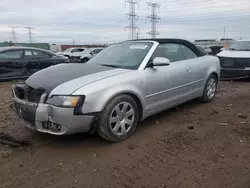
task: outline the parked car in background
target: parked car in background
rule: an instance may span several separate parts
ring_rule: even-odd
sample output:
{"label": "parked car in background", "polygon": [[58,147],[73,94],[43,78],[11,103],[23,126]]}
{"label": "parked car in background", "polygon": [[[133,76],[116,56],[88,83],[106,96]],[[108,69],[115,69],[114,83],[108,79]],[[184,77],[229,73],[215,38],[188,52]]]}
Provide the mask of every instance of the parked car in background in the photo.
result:
{"label": "parked car in background", "polygon": [[203,48],[199,46],[196,47],[205,55],[209,55],[209,52]]}
{"label": "parked car in background", "polygon": [[78,48],[72,47],[74,48],[69,48],[62,52],[58,52],[55,54],[65,56],[69,58],[74,54],[80,53],[84,51],[85,49],[86,48],[82,48],[76,47]]}
{"label": "parked car in background", "polygon": [[[205,102],[211,102],[215,96],[218,81],[220,77],[220,63],[218,57],[204,55],[195,45],[187,41],[178,39],[151,39],[147,40],[126,41],[121,43],[111,45],[98,54],[85,64],[65,64],[55,66],[38,72],[33,75],[23,84],[16,84],[13,88],[13,93],[15,110],[19,116],[29,123],[28,127],[37,131],[56,135],[75,134],[73,133],[85,132],[94,133],[96,129],[100,136],[112,142],[118,142],[131,136],[134,132],[139,122],[152,115],[193,99],[198,98]],[[27,96],[23,94],[28,92]]]}
{"label": "parked car in background", "polygon": [[250,40],[239,40],[232,43],[231,44],[228,49],[225,49],[218,54],[216,55],[219,57],[221,66],[221,79],[238,79],[250,77]]}
{"label": "parked car in background", "polygon": [[62,63],[67,63],[69,62],[68,58],[64,57],[58,56],[54,53],[50,51],[36,48],[22,47],[7,47],[3,48],[0,48],[0,80],[7,80],[25,78],[40,70],[51,66],[54,65]]}
{"label": "parked car in background", "polygon": [[73,62],[78,62],[85,63],[87,62],[97,54],[103,50],[105,48],[88,48],[83,51],[84,52],[79,53],[75,53],[70,56],[70,61]]}

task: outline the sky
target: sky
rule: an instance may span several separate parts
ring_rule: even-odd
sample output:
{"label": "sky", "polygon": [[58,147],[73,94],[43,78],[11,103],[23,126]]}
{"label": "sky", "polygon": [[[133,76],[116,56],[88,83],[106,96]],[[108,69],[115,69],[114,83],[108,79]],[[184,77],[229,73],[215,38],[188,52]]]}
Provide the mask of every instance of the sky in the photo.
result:
{"label": "sky", "polygon": [[[77,44],[101,44],[117,42],[131,38],[130,31],[124,27],[129,26],[129,21],[126,15],[129,11],[129,5],[123,0],[7,0],[0,3],[0,41],[6,41],[13,40],[10,26],[16,26],[15,31],[17,42],[29,42],[28,29],[25,27],[32,27],[32,42],[42,42],[60,44]],[[156,13],[161,18],[156,27],[159,33],[158,38],[183,38],[188,40],[203,39],[219,39],[224,37],[224,27],[226,38],[245,39],[250,39],[250,0],[156,0],[152,1],[148,0],[140,0],[135,8],[136,13],[139,17],[136,24],[139,29],[139,38],[151,38],[147,33],[151,30],[151,23],[146,18],[151,14],[151,10],[148,6],[147,1],[160,4],[160,6]]]}

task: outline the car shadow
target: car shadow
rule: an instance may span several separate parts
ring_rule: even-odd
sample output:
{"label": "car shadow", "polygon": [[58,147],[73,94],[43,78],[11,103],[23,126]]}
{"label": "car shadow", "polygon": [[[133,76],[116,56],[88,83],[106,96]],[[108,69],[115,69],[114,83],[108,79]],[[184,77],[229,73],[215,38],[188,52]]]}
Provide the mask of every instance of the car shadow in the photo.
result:
{"label": "car shadow", "polygon": [[[42,133],[34,132],[34,136],[35,140],[33,146],[34,147],[40,147],[49,146],[63,148],[67,148],[81,146],[85,145],[85,148],[92,147],[103,147],[116,143],[111,143],[101,138],[97,133],[93,134],[80,133],[78,134],[70,135],[56,136],[48,134]],[[202,105],[203,103],[197,100],[193,100],[178,106],[159,113],[155,115],[149,117],[144,120],[145,121],[140,122],[140,124],[137,129],[136,134],[140,134],[141,130],[147,128],[151,129],[155,125],[157,121],[163,121],[170,117],[172,115],[176,113],[180,113],[181,114],[183,110],[190,109],[192,109],[199,105]],[[135,136],[137,135],[132,135]]]}
{"label": "car shadow", "polygon": [[36,136],[35,135],[36,139],[34,146],[40,147],[49,146],[54,146],[58,147],[69,148],[73,146],[81,145],[89,146],[87,145],[96,146],[105,145],[105,143],[108,144],[108,142],[106,142],[96,134],[90,134],[92,135],[85,133],[81,133],[70,135],[64,135],[58,136],[42,133],[35,132]]}
{"label": "car shadow", "polygon": [[151,126],[153,123],[154,125],[158,122],[164,121],[173,115],[177,114],[175,113],[181,114],[183,111],[188,109],[189,110],[193,109],[198,106],[203,105],[205,105],[206,104],[196,99],[194,100],[192,100],[177,106],[166,110],[159,113],[151,116],[147,118],[143,121],[140,124],[139,129],[143,129],[146,126]]}

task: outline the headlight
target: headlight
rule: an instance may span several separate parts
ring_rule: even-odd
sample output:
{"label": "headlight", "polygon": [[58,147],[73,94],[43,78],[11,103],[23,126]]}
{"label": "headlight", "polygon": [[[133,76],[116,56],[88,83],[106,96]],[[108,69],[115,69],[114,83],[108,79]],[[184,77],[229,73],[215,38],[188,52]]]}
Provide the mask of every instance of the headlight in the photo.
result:
{"label": "headlight", "polygon": [[52,96],[51,98],[47,99],[46,103],[56,106],[61,107],[75,108],[80,100],[81,98],[81,96]]}

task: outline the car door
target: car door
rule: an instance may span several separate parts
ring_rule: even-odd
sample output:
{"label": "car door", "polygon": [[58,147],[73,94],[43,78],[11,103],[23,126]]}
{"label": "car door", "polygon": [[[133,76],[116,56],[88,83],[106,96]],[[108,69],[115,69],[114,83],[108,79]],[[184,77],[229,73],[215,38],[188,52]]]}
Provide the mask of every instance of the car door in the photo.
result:
{"label": "car door", "polygon": [[169,66],[150,67],[146,68],[146,86],[147,84],[146,92],[147,110],[149,114],[153,114],[186,101],[189,95],[189,91],[188,87],[191,81],[192,76],[190,74],[189,66],[185,59],[181,46],[179,44],[171,43],[164,44],[160,44],[157,48],[152,56],[151,61],[156,57],[161,57],[168,58],[171,62]]}
{"label": "car door", "polygon": [[52,65],[53,65],[53,61],[51,56],[50,56],[44,52],[39,50],[29,49],[25,49],[24,52],[23,62],[24,62],[25,71],[23,71],[23,75],[24,74],[29,76],[40,70],[48,67]]}
{"label": "car door", "polygon": [[13,50],[13,49],[11,50],[0,52],[0,79],[6,79],[17,78],[21,77],[22,64],[21,59],[23,55],[23,50]]}
{"label": "car door", "polygon": [[183,64],[184,62],[187,66],[188,71],[192,74],[189,74],[190,80],[190,84],[188,88],[187,87],[188,91],[189,89],[190,95],[198,95],[195,93],[200,93],[199,89],[200,90],[203,90],[204,84],[204,80],[206,75],[207,67],[207,65],[203,62],[204,56],[199,57],[188,47],[184,45],[180,45],[183,52],[184,58]]}

